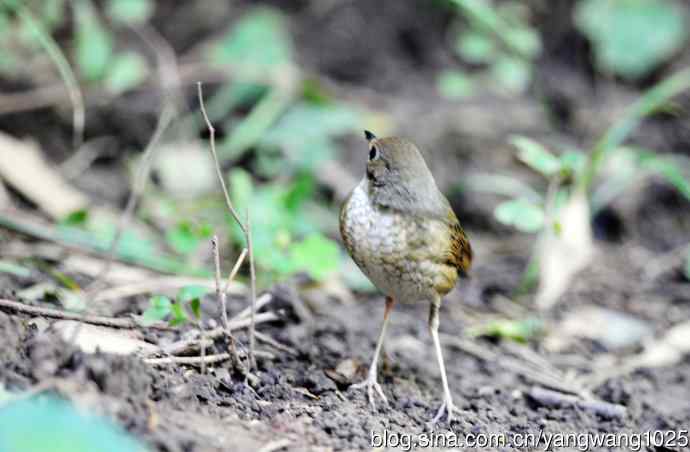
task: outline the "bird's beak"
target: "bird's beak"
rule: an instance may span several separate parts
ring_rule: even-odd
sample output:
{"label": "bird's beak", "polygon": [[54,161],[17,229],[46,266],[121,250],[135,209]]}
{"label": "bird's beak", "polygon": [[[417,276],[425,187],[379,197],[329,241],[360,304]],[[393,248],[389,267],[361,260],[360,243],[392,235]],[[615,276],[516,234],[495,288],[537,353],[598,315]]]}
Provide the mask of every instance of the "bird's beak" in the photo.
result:
{"label": "bird's beak", "polygon": [[370,142],[372,140],[376,138],[376,136],[371,132],[367,130],[365,130],[364,133],[366,140]]}

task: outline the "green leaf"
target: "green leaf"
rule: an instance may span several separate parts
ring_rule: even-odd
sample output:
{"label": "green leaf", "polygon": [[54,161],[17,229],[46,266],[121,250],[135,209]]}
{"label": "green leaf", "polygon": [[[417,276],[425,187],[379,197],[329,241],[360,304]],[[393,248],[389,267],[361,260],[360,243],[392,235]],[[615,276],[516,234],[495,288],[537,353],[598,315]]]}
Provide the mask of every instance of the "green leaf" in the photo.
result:
{"label": "green leaf", "polygon": [[87,222],[89,217],[88,210],[84,209],[79,209],[69,214],[63,219],[59,223],[61,225],[75,227],[81,227],[85,226]]}
{"label": "green leaf", "polygon": [[119,94],[134,88],[139,85],[145,80],[148,73],[148,67],[146,62],[140,54],[135,52],[124,52],[114,56],[104,80],[106,89],[114,94]]}
{"label": "green leaf", "polygon": [[684,197],[690,201],[690,181],[687,180],[676,162],[673,161],[672,158],[664,158],[652,152],[639,152],[639,161],[638,165],[643,169],[653,172],[664,178],[670,184],[680,192]]}
{"label": "green leaf", "polygon": [[310,173],[301,173],[296,179],[295,183],[287,191],[284,198],[284,204],[287,209],[292,212],[297,213],[302,206],[304,202],[312,197],[315,191],[316,185],[314,178]]}
{"label": "green leaf", "polygon": [[291,95],[284,90],[276,88],[272,88],[254,105],[249,113],[238,123],[229,124],[229,128],[231,127],[232,131],[228,137],[220,143],[218,152],[221,159],[239,159],[245,152],[264,138],[269,130],[288,107],[292,101]]}
{"label": "green leaf", "polygon": [[543,196],[526,183],[516,178],[499,174],[476,172],[464,177],[462,185],[458,188],[466,188],[476,191],[490,193],[512,197],[519,197],[527,199],[535,203],[539,203],[543,202]]}
{"label": "green leaf", "polygon": [[477,64],[490,62],[495,56],[496,50],[496,46],[494,41],[490,35],[472,30],[459,35],[455,47],[456,52],[467,62]]}
{"label": "green leaf", "polygon": [[576,4],[574,20],[576,25],[588,38],[593,43],[597,64],[601,70],[612,72],[632,80],[638,79],[647,75],[656,67],[682,48],[688,34],[686,10],[673,1],[662,0],[583,0]]}
{"label": "green leaf", "polygon": [[587,159],[587,156],[583,152],[579,151],[570,150],[562,153],[559,157],[562,171],[566,171],[570,174],[574,174],[577,175],[581,173],[585,167]]}
{"label": "green leaf", "polygon": [[690,68],[685,68],[666,78],[647,91],[627,109],[621,118],[612,126],[606,132],[598,141],[590,153],[585,168],[579,175],[578,184],[581,190],[585,191],[589,189],[594,178],[601,169],[603,163],[616,151],[622,149],[621,145],[629,135],[641,122],[647,116],[658,109],[673,97],[690,88]]}
{"label": "green leaf", "polygon": [[347,106],[341,104],[319,105],[300,102],[292,106],[261,139],[259,143],[262,147],[281,149],[291,162],[295,163],[298,169],[308,170],[312,171],[321,163],[332,158],[335,148],[330,141],[332,137],[344,134],[360,128],[361,124],[359,112]]}
{"label": "green leaf", "polygon": [[162,295],[155,295],[149,299],[149,307],[145,310],[140,319],[141,324],[144,326],[149,326],[165,319],[171,312],[172,301],[167,297]]}
{"label": "green leaf", "polygon": [[292,59],[292,49],[291,42],[284,18],[277,10],[266,8],[258,8],[245,15],[230,30],[211,51],[210,56],[212,63],[219,65],[232,65],[235,77],[254,79],[265,79],[268,71],[274,71],[279,66],[290,63]]}
{"label": "green leaf", "polygon": [[505,55],[498,58],[493,64],[490,69],[492,78],[504,88],[510,92],[515,93],[520,93],[525,91],[528,86],[531,79],[531,73],[532,71],[530,63],[520,58]]}
{"label": "green leaf", "polygon": [[182,304],[180,303],[172,303],[170,306],[170,311],[172,316],[169,322],[169,326],[178,326],[186,323],[189,319],[189,318]]}
{"label": "green leaf", "polygon": [[195,299],[199,299],[210,292],[212,291],[205,286],[193,285],[188,285],[181,288],[177,293],[176,300],[181,303],[184,303],[192,301]]}
{"label": "green leaf", "polygon": [[188,221],[178,222],[176,226],[166,231],[166,241],[170,247],[180,254],[186,255],[195,251],[198,247],[200,243],[200,239],[195,232],[192,224]]}
{"label": "green leaf", "polygon": [[473,80],[464,73],[456,70],[448,70],[442,72],[439,76],[437,82],[437,88],[440,94],[445,98],[454,100],[468,97],[473,94],[474,83]]}
{"label": "green leaf", "polygon": [[686,260],[685,273],[686,279],[690,280],[690,249],[688,249]]}
{"label": "green leaf", "polygon": [[508,44],[510,48],[514,49],[524,58],[532,59],[538,56],[541,51],[541,41],[539,36],[536,31],[528,27],[515,27],[506,29],[503,33],[503,38]]}
{"label": "green leaf", "polygon": [[337,270],[340,262],[340,252],[337,243],[319,234],[312,234],[302,241],[295,244],[290,248],[290,259],[295,271],[304,271],[308,273],[310,277],[318,281],[323,279],[330,274]]}
{"label": "green leaf", "polygon": [[494,31],[502,29],[504,24],[502,20],[498,15],[490,2],[486,0],[450,0],[455,4],[464,12],[473,23],[474,27],[490,31]]}
{"label": "green leaf", "polygon": [[150,0],[110,0],[107,5],[107,13],[112,20],[125,24],[141,24],[149,20],[153,14],[155,6],[154,2]]}
{"label": "green leaf", "polygon": [[191,300],[190,305],[193,314],[196,319],[200,319],[201,317],[201,301],[199,298],[195,298]]}
{"label": "green leaf", "polygon": [[543,209],[529,201],[524,199],[517,199],[504,202],[498,205],[494,211],[494,215],[499,222],[508,225],[513,226],[521,231],[530,233],[539,231],[543,228],[545,219]]}
{"label": "green leaf", "polygon": [[77,27],[76,38],[76,58],[77,64],[84,78],[90,81],[101,80],[105,74],[113,49],[113,38],[109,31],[104,28],[100,22],[95,12],[91,3],[87,0],[80,0],[73,4],[76,16],[76,23]]}
{"label": "green leaf", "polygon": [[0,450],[4,452],[22,452],[39,451],[62,452],[85,452],[89,451],[110,452],[143,452],[148,450],[121,428],[108,419],[95,416],[81,409],[77,409],[65,400],[49,395],[28,397],[22,393],[18,399],[6,404],[0,404]]}
{"label": "green leaf", "polygon": [[485,325],[470,331],[470,335],[475,336],[486,336],[512,340],[519,342],[524,343],[544,331],[544,326],[542,321],[536,318],[529,318],[522,320],[494,320]]}
{"label": "green leaf", "polygon": [[510,139],[511,144],[518,148],[518,158],[524,163],[541,174],[547,177],[557,173],[561,168],[561,164],[560,160],[539,143],[529,138],[522,136],[512,136]]}
{"label": "green leaf", "polygon": [[229,189],[231,198],[235,206],[251,206],[251,200],[254,194],[254,189],[251,175],[246,171],[240,168],[231,169],[229,176]]}

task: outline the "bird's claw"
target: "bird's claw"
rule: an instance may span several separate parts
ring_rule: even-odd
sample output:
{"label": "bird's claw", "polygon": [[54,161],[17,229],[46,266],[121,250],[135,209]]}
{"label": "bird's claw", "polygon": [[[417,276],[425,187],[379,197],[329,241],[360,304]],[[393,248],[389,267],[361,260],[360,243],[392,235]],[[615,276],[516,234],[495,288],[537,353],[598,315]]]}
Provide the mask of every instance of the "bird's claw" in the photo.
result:
{"label": "bird's claw", "polygon": [[435,425],[441,420],[442,420],[445,414],[449,425],[453,422],[454,418],[454,412],[458,411],[451,398],[446,397],[443,402],[434,418],[432,419],[431,424]]}
{"label": "bird's claw", "polygon": [[381,387],[379,383],[377,382],[375,377],[370,376],[365,380],[359,383],[353,385],[350,387],[357,389],[361,388],[366,387],[367,391],[367,395],[369,402],[374,410],[376,409],[374,391],[374,389],[387,407],[389,404],[387,398],[383,392]]}

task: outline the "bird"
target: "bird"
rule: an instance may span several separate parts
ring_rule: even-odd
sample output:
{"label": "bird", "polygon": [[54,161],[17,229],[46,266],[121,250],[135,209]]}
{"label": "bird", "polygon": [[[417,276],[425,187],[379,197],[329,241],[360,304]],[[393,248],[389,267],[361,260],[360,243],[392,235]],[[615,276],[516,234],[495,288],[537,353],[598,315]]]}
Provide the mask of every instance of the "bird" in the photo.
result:
{"label": "bird", "polygon": [[339,220],[340,231],[345,247],[355,263],[385,297],[383,320],[373,357],[366,379],[352,387],[365,388],[370,405],[375,409],[375,391],[387,406],[388,401],[377,379],[377,367],[391,312],[396,302],[429,303],[428,325],[440,371],[443,389],[443,402],[431,422],[435,425],[445,416],[450,425],[457,410],[450,391],[438,333],[441,299],[454,288],[459,277],[467,275],[472,262],[473,254],[469,240],[447,199],[438,188],[434,178],[417,146],[407,139],[399,137],[377,138],[371,131],[363,131],[367,142],[368,158],[365,175],[347,197],[341,208]]}

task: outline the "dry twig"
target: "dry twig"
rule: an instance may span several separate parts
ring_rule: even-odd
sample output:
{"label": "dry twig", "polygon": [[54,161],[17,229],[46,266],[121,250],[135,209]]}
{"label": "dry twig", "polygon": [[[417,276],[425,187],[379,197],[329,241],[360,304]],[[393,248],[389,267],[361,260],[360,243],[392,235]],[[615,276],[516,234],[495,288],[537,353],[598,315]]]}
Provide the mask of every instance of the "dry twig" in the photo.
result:
{"label": "dry twig", "polygon": [[519,360],[509,356],[502,356],[497,353],[474,342],[453,336],[441,334],[441,339],[449,345],[458,349],[477,358],[495,363],[507,370],[523,376],[528,379],[543,386],[567,393],[579,395],[583,397],[587,397],[589,393],[574,382],[567,382],[563,376],[559,375],[557,369],[538,367],[536,369],[533,362],[532,365],[525,365],[524,358]]}
{"label": "dry twig", "polygon": [[625,417],[627,410],[625,406],[596,400],[584,400],[575,396],[563,394],[558,392],[536,387],[532,387],[527,394],[529,398],[541,405],[550,408],[558,408],[577,407],[581,409],[606,418],[613,419],[620,419]]}
{"label": "dry twig", "polygon": [[[229,360],[233,356],[229,353],[220,353],[218,354],[208,355],[204,357],[196,356],[198,357],[191,357],[177,356],[161,358],[148,358],[144,359],[144,362],[151,365],[168,365],[172,364],[185,365],[198,365],[203,366],[207,364],[211,364]],[[275,359],[275,355],[269,352],[263,351],[256,351],[256,355],[261,357],[263,359],[271,360]]]}
{"label": "dry twig", "polygon": [[[198,347],[199,345],[199,338],[194,338],[190,339],[184,339],[173,343],[164,348],[166,353],[173,354],[179,354]],[[250,327],[251,323],[250,319],[244,318],[240,318],[236,320],[229,320],[228,328],[231,332],[239,329]],[[264,313],[261,313],[256,316],[255,323],[258,324],[277,320],[281,317],[273,312],[268,312]],[[215,339],[225,335],[225,328],[219,327],[206,331],[206,339]]]}
{"label": "dry twig", "polygon": [[268,443],[259,449],[258,452],[275,452],[279,450],[283,449],[291,445],[292,441],[289,439],[285,438],[278,440],[272,441]]}
{"label": "dry twig", "polygon": [[[130,318],[119,318],[100,316],[93,316],[71,313],[55,309],[38,307],[11,300],[0,299],[0,308],[3,308],[22,313],[60,319],[73,320],[91,324],[106,326],[117,328],[137,328],[141,327],[137,322]],[[153,325],[149,328],[164,330],[172,330],[172,328],[166,325]]]}
{"label": "dry twig", "polygon": [[220,254],[218,244],[218,238],[215,234],[212,239],[212,249],[214,258],[215,274],[215,288],[218,302],[220,306],[221,312],[223,330],[228,339],[230,353],[233,358],[234,364],[238,366],[245,376],[247,372],[242,363],[237,350],[236,341],[230,329],[227,314],[227,294],[225,288],[221,289],[221,283]]}
{"label": "dry twig", "polygon": [[214,161],[216,171],[222,190],[227,208],[243,232],[248,250],[251,282],[251,303],[252,309],[251,324],[249,332],[249,342],[250,344],[248,357],[250,370],[255,368],[256,364],[254,355],[255,343],[255,326],[256,302],[256,294],[254,260],[249,213],[247,216],[247,223],[242,222],[231,201],[222,173],[215,146],[215,130],[207,114],[205,107],[201,81],[197,84],[200,109],[209,133],[210,150]]}

